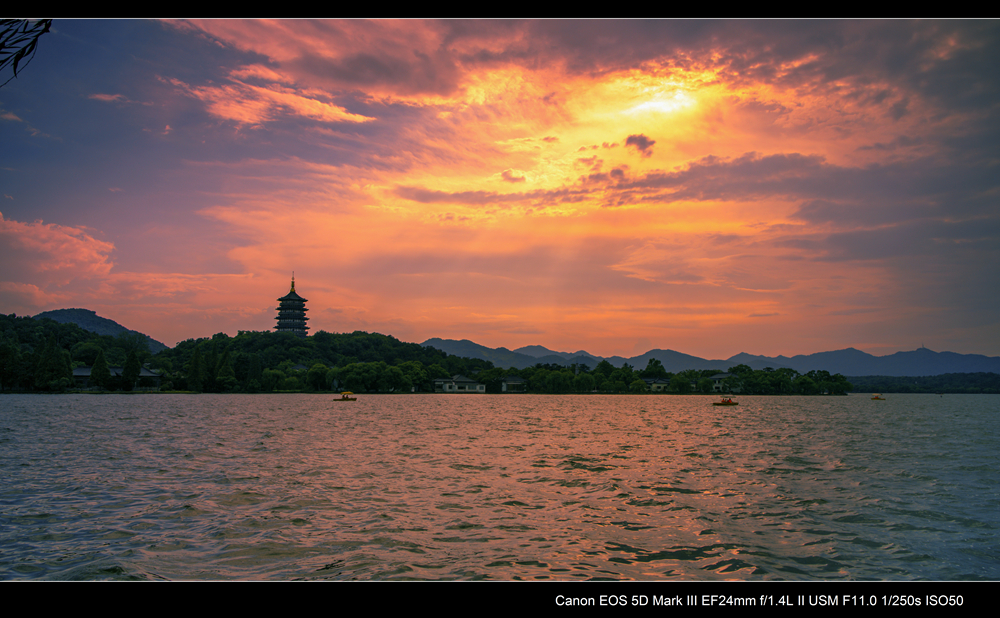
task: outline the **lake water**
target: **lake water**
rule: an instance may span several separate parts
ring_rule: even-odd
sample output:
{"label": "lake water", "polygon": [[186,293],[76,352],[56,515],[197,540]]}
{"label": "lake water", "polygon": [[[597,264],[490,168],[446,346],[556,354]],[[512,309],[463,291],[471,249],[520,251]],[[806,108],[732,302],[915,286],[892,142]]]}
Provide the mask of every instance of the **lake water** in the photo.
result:
{"label": "lake water", "polygon": [[101,579],[562,580],[1000,580],[1000,395],[888,395],[885,402],[867,397],[742,397],[738,407],[713,407],[706,396],[362,395],[353,403],[334,402],[329,395],[6,395],[0,399],[0,579]]}

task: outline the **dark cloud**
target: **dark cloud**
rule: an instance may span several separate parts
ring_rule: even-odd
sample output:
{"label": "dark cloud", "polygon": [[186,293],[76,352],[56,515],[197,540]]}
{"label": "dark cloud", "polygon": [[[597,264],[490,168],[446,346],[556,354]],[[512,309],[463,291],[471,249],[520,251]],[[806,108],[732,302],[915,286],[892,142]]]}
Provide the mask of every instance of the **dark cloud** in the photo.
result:
{"label": "dark cloud", "polygon": [[[991,164],[957,164],[929,157],[913,161],[855,167],[832,165],[819,156],[794,153],[763,156],[757,153],[749,153],[734,159],[705,157],[680,170],[672,172],[655,171],[618,185],[620,191],[642,192],[666,201],[691,200],[716,200],[753,201],[770,198],[804,200],[796,217],[811,222],[833,221],[837,217],[835,205],[848,206],[841,215],[862,223],[866,217],[879,217],[879,211],[885,209],[895,210],[893,216],[905,219],[924,216],[930,212],[967,216],[985,215],[994,203],[986,194],[1000,189],[1000,179],[993,176]],[[851,205],[859,206],[858,213],[850,214]],[[868,215],[859,209],[869,208]]]}
{"label": "dark cloud", "polygon": [[[995,264],[1000,251],[1000,220],[995,218],[956,222],[939,219],[924,219],[913,221],[900,221],[895,224],[872,229],[858,229],[819,235],[811,239],[812,245],[811,250],[818,259],[825,261],[876,261],[899,258],[911,259],[920,258],[937,262],[965,264],[964,269],[974,268],[977,263]],[[995,285],[1000,277],[998,273],[989,276],[982,282],[993,281],[989,285],[1000,291]]]}
{"label": "dark cloud", "polygon": [[[973,99],[993,95],[1000,77],[987,68],[996,65],[1000,48],[1000,24],[987,20],[603,20],[477,21],[449,20],[437,23],[442,32],[441,48],[453,49],[463,64],[514,63],[536,68],[559,61],[572,73],[599,73],[632,67],[652,60],[680,66],[711,66],[748,81],[760,80],[795,86],[863,78],[864,83],[876,83],[872,78],[906,82],[913,87],[945,97]],[[891,93],[882,87],[883,99]]]}
{"label": "dark cloud", "polygon": [[672,200],[707,200],[730,199],[754,200],[764,196],[774,196],[797,192],[803,189],[795,187],[817,177],[822,182],[831,183],[828,177],[835,168],[824,169],[824,158],[817,156],[806,156],[796,153],[763,156],[752,151],[734,159],[725,159],[714,156],[705,157],[676,172],[653,171],[621,186],[622,190],[670,190],[661,197]]}
{"label": "dark cloud", "polygon": [[909,97],[905,97],[893,104],[890,109],[890,115],[895,120],[899,120],[907,114],[907,106],[909,102]]}
{"label": "dark cloud", "polygon": [[656,142],[642,134],[632,134],[634,135],[629,135],[625,142],[626,146],[633,146],[644,157],[649,157],[652,153],[652,147]]}
{"label": "dark cloud", "polygon": [[898,137],[889,143],[884,143],[878,142],[868,145],[860,146],[857,151],[878,150],[888,152],[902,148],[917,146],[925,142],[923,138],[904,135]]}
{"label": "dark cloud", "polygon": [[385,54],[359,53],[335,59],[318,56],[305,56],[288,64],[289,68],[307,73],[315,77],[318,83],[336,83],[342,88],[370,89],[377,86],[389,86],[403,94],[428,94],[449,95],[457,91],[461,73],[448,53],[438,53],[433,56],[414,51],[407,56],[402,57]]}
{"label": "dark cloud", "polygon": [[600,171],[602,161],[595,157],[578,159],[576,164],[588,167],[591,172],[577,178],[579,185],[531,192],[507,193],[477,191],[447,192],[415,187],[398,187],[395,193],[413,201],[478,204],[525,201],[582,201],[589,198],[602,200],[605,205],[617,206],[639,202],[667,204],[682,201],[723,201],[746,202],[774,199],[799,201],[800,205],[793,218],[812,224],[832,224],[849,227],[866,227],[937,217],[968,218],[997,217],[996,204],[991,195],[1000,189],[1000,179],[994,178],[991,165],[948,164],[931,158],[903,163],[857,167],[838,166],[827,163],[823,157],[790,153],[764,156],[753,152],[732,159],[707,156],[673,172],[655,171],[631,177],[621,166],[606,173]]}

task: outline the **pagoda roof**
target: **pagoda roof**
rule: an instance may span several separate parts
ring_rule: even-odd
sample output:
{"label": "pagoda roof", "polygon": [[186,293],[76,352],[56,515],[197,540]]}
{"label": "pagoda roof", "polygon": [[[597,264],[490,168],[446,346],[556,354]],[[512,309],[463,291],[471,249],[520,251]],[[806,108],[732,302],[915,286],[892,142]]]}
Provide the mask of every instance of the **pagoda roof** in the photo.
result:
{"label": "pagoda roof", "polygon": [[307,299],[300,296],[293,289],[285,296],[276,300],[281,301],[296,301],[307,302]]}

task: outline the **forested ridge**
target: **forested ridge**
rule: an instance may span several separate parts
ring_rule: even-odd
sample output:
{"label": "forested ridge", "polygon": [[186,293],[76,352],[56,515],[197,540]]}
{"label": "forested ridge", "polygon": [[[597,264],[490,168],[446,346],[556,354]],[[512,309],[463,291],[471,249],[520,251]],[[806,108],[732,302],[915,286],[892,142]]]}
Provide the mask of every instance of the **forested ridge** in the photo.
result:
{"label": "forested ridge", "polygon": [[[222,332],[210,337],[186,340],[153,356],[142,333],[122,333],[117,336],[97,335],[71,323],[0,314],[0,391],[61,391],[74,388],[73,367],[92,367],[93,383],[111,390],[150,386],[149,378],[138,378],[142,364],[162,376],[160,389],[202,392],[248,392],[349,390],[355,392],[432,392],[434,380],[463,374],[485,384],[487,392],[502,393],[504,382],[517,377],[523,382],[519,390],[536,393],[641,393],[653,390],[676,394],[724,392],[757,395],[836,395],[851,392],[920,393],[1000,393],[1000,375],[992,373],[958,374],[918,377],[863,376],[850,378],[820,370],[801,374],[789,368],[755,370],[746,365],[733,366],[723,378],[714,370],[666,371],[658,360],[651,358],[645,368],[615,367],[605,360],[592,368],[582,364],[566,366],[540,363],[523,369],[494,367],[489,360],[458,357],[420,344],[402,342],[391,336],[368,332],[336,333],[320,331],[305,339],[289,333],[241,331],[233,338]],[[108,367],[125,367],[120,378],[110,377]]]}
{"label": "forested ridge", "polygon": [[93,367],[95,363],[127,368],[130,376],[134,371],[137,379],[142,360],[150,356],[145,335],[138,333],[123,333],[118,336],[98,335],[71,323],[59,323],[47,318],[39,319],[0,314],[0,390],[53,391],[64,390],[73,386],[73,367],[78,366]]}
{"label": "forested ridge", "polygon": [[240,390],[250,392],[282,390],[351,390],[357,392],[404,392],[433,390],[433,380],[463,373],[474,373],[492,366],[488,361],[455,357],[435,349],[400,341],[391,336],[358,331],[351,333],[332,333],[320,331],[307,338],[298,337],[290,333],[241,331],[235,338],[220,332],[210,338],[186,340],[152,358],[150,366],[161,370],[173,380],[175,386],[190,390],[211,392]]}
{"label": "forested ridge", "polygon": [[[189,339],[154,355],[147,350],[145,337],[138,333],[124,333],[114,337],[92,333],[72,323],[61,324],[49,319],[0,314],[0,391],[62,391],[73,387],[73,367],[124,367],[144,365],[162,376],[161,388],[205,392],[253,392],[279,390],[325,390],[354,387],[359,392],[401,392],[432,390],[433,379],[473,373],[493,366],[487,361],[461,358],[414,343],[404,343],[391,336],[361,332],[336,334],[321,331],[305,339],[288,333],[242,331],[234,338],[222,332],[207,338]],[[141,387],[137,376],[133,384],[107,383],[113,388]]]}

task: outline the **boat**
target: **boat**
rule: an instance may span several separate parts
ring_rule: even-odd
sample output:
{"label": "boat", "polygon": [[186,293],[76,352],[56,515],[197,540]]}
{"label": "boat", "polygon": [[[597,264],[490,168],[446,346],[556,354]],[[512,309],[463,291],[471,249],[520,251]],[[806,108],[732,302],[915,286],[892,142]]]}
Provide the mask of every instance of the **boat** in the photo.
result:
{"label": "boat", "polygon": [[713,402],[713,406],[735,406],[740,404],[735,401],[730,397],[723,397],[720,402]]}
{"label": "boat", "polygon": [[353,393],[348,391],[341,392],[341,399],[334,399],[334,401],[356,401],[357,399],[356,397],[352,397]]}
{"label": "boat", "polygon": [[885,400],[885,396],[884,398],[881,394],[874,394],[871,396],[871,400]]}

